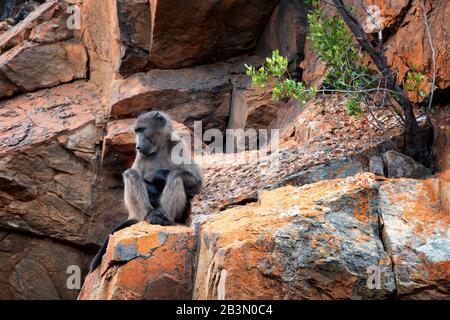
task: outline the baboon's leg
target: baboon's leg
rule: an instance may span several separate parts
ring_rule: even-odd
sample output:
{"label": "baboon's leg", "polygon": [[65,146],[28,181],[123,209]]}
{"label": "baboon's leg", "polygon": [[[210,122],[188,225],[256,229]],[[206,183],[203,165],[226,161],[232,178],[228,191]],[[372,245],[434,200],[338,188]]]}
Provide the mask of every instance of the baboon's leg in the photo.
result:
{"label": "baboon's leg", "polygon": [[173,171],[168,174],[167,180],[160,199],[160,208],[150,213],[148,221],[151,223],[156,224],[169,225],[174,224],[175,220],[183,215],[187,205],[187,199],[183,184],[183,180],[179,172]]}
{"label": "baboon's leg", "polygon": [[141,221],[145,219],[147,213],[153,209],[150,203],[145,182],[136,170],[130,169],[125,171],[123,175],[125,187],[124,188],[124,197],[125,205],[128,211],[129,215],[128,219],[136,219]]}

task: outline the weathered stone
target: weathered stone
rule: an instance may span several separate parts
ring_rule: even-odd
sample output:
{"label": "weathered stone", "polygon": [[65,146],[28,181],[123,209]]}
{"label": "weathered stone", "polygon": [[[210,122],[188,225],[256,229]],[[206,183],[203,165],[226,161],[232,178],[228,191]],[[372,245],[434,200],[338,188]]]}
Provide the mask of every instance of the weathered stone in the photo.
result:
{"label": "weathered stone", "polygon": [[[84,46],[80,44],[70,43],[61,43],[38,45],[27,43],[22,46],[17,47],[0,56],[0,73],[2,73],[2,78],[6,78],[8,83],[12,83],[23,91],[27,92],[49,87],[79,79],[85,78],[87,74],[87,54]],[[15,91],[0,92],[2,98]]]}
{"label": "weathered stone", "polygon": [[387,171],[387,176],[391,178],[426,178],[431,176],[431,170],[425,167],[421,164],[416,162],[411,158],[405,155],[392,150],[390,150],[383,154],[383,161]]}
{"label": "weathered stone", "polygon": [[[450,292],[450,238],[449,234],[450,222],[450,209],[448,205],[449,171],[441,176],[422,181],[401,179],[389,181],[380,187],[380,203],[379,208],[383,223],[382,235],[387,250],[393,260],[398,296],[405,299],[448,299]],[[447,184],[445,188],[438,193],[434,186],[437,183]]]}
{"label": "weathered stone", "polygon": [[182,226],[161,227],[143,222],[118,232],[110,237],[108,248],[101,265],[95,272],[89,274],[79,296],[79,300],[116,299],[132,300],[153,299],[190,299],[192,295],[195,257],[195,237],[192,229]]}
{"label": "weathered stone", "polygon": [[203,120],[203,129],[213,128],[225,129],[229,111],[231,87],[228,80],[226,71],[209,67],[198,67],[198,68],[174,70],[152,70],[147,73],[138,73],[124,80],[120,80],[115,83],[113,88],[110,114],[112,118],[118,118],[134,116],[145,111],[154,110],[160,110],[168,112],[175,121],[183,123],[193,131],[194,120]]}
{"label": "weathered stone", "polygon": [[151,31],[150,5],[148,0],[117,0],[117,7],[122,48],[122,56],[119,70],[120,74],[127,76],[140,71],[146,71],[146,67],[148,63],[150,46],[151,46]]}
{"label": "weathered stone", "polygon": [[228,125],[228,129],[238,130],[239,129],[267,129],[276,116],[280,108],[286,104],[280,101],[273,100],[271,92],[265,88],[257,87],[252,86],[251,81],[248,77],[244,76],[234,78],[233,85],[233,91],[230,110],[230,119]]}
{"label": "weathered stone", "polygon": [[58,4],[58,1],[47,1],[36,10],[26,17],[26,18],[13,28],[10,29],[6,32],[0,36],[0,53],[3,53],[13,47],[29,39],[30,34],[35,27],[43,23],[50,21],[62,11],[62,2]]}
{"label": "weathered stone", "polygon": [[[394,126],[386,132],[378,131],[365,120],[358,120],[350,118],[345,110],[345,100],[327,97],[314,100],[302,107],[293,106],[294,110],[284,109],[286,116],[280,113],[269,126],[281,129],[279,152],[270,154],[265,150],[255,150],[243,152],[239,154],[222,154],[206,155],[195,158],[205,171],[203,191],[196,200],[193,209],[195,213],[209,214],[237,204],[255,201],[255,194],[257,190],[264,188],[272,188],[289,184],[302,185],[319,181],[325,179],[331,179],[347,177],[370,170],[370,157],[392,149],[397,148],[394,142],[402,133],[402,129]],[[289,120],[289,113],[296,116],[294,120]]]}
{"label": "weathered stone", "polygon": [[302,1],[290,0],[281,0],[273,12],[271,17],[259,39],[256,49],[256,54],[265,58],[270,56],[275,49],[278,49],[280,54],[285,57],[296,66],[303,58],[303,51],[306,38],[307,27],[306,10]]}
{"label": "weathered stone", "polygon": [[38,239],[24,235],[10,233],[6,233],[0,237],[0,277],[2,280],[0,283],[0,300],[7,300],[13,299],[24,300],[76,299],[79,291],[77,288],[68,288],[67,283],[68,278],[72,273],[67,273],[68,267],[73,266],[83,270],[85,254],[69,246],[43,239]]}
{"label": "weathered stone", "polygon": [[112,83],[117,75],[121,57],[120,34],[117,16],[117,0],[83,0],[82,6],[83,40],[88,52],[89,58],[90,74],[90,81],[98,86],[103,94],[104,102],[109,99]]}
{"label": "weathered stone", "polygon": [[85,236],[87,245],[101,245],[114,227],[127,220],[128,216],[124,203],[123,186],[122,176],[117,171],[101,169],[99,174],[96,176],[94,194],[91,205],[92,217],[86,229],[87,233]]}
{"label": "weathered stone", "polygon": [[[402,82],[405,78],[406,73],[411,67],[415,66],[417,70],[426,76],[424,88],[429,92],[431,83],[433,76],[433,70],[432,55],[427,34],[420,2],[413,2],[406,13],[405,17],[396,33],[389,38],[386,43],[386,54],[389,64],[397,70],[397,81]],[[426,11],[435,49],[437,74],[436,85],[439,88],[444,89],[448,87],[450,83],[450,35],[447,25],[441,23],[450,19],[450,6],[448,2],[444,1],[431,1],[427,3]]]}
{"label": "weathered stone", "polygon": [[16,93],[19,92],[20,89],[6,77],[0,72],[0,99],[3,97],[8,97],[12,96]]}
{"label": "weathered stone", "polygon": [[[210,218],[201,227],[200,249],[194,295],[194,299],[383,299],[392,297],[395,291],[395,284],[391,261],[379,237],[375,175],[366,174],[340,180],[325,181],[299,188],[290,186],[262,193],[258,203],[231,209]],[[373,284],[369,278],[373,272],[370,268],[381,268],[381,290],[368,286]]]}
{"label": "weathered stone", "polygon": [[431,116],[436,137],[434,154],[436,159],[437,168],[442,171],[450,169],[450,106],[446,107],[442,107],[438,109],[436,114]]}
{"label": "weathered stone", "polygon": [[94,124],[95,116],[95,108],[100,102],[91,85],[84,83],[74,83],[44,91],[40,91],[28,96],[22,96],[0,103],[0,165],[2,169],[0,173],[0,224],[4,228],[33,233],[80,244],[86,243],[86,236],[92,210],[92,183],[95,175],[92,160],[95,154],[97,136]]}
{"label": "weathered stone", "polygon": [[174,68],[185,67],[222,60],[244,53],[255,48],[257,40],[278,0],[258,0],[254,1],[234,0],[219,1],[213,2],[200,0],[190,1],[185,0],[181,1],[177,0],[159,1],[152,0],[151,5],[153,26],[150,60],[151,65],[161,68]]}
{"label": "weathered stone", "polygon": [[22,148],[29,148],[34,145],[43,142],[60,134],[64,136],[63,132],[69,132],[82,127],[96,119],[96,113],[100,114],[102,111],[100,99],[92,84],[81,81],[56,87],[47,90],[43,90],[27,95],[23,95],[4,101],[0,101],[0,155],[4,155],[15,149]]}
{"label": "weathered stone", "polygon": [[302,70],[302,81],[304,81],[306,85],[311,87],[320,88],[325,78],[326,67],[326,63],[321,60],[318,56],[313,50],[313,45],[311,40],[306,40],[305,44],[304,53],[304,59],[299,66]]}
{"label": "weathered stone", "polygon": [[127,119],[112,121],[107,124],[106,133],[103,141],[102,156],[102,167],[113,169],[122,172],[128,168],[130,168],[135,158],[135,138],[133,130],[134,123],[136,119]]}
{"label": "weathered stone", "polygon": [[377,175],[382,176],[384,175],[384,166],[382,157],[378,155],[374,155],[370,157],[370,166],[369,171]]}
{"label": "weathered stone", "polygon": [[0,177],[3,183],[0,187],[0,197],[2,204],[0,212],[0,225],[5,228],[20,230],[78,243],[85,243],[86,229],[90,219],[91,193],[91,182],[93,178],[93,171],[85,168],[82,162],[56,143],[36,147],[31,151],[12,154],[1,158],[0,163],[2,170]]}

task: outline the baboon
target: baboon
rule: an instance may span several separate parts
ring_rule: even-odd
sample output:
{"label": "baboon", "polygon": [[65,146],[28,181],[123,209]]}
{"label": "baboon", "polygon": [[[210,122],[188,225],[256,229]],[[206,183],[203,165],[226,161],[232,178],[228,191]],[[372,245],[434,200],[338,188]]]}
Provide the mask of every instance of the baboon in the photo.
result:
{"label": "baboon", "polygon": [[[123,173],[124,185],[124,201],[129,215],[127,221],[113,229],[112,233],[141,221],[146,221],[152,224],[171,225],[177,222],[184,223],[190,211],[190,201],[200,191],[202,184],[202,174],[200,169],[189,156],[184,154],[182,158],[172,159],[173,148],[179,143],[183,143],[182,139],[177,136],[173,129],[171,118],[165,113],[158,111],[152,111],[138,117],[134,127],[136,139],[136,157],[132,167]],[[108,243],[108,237],[91,263],[90,271],[95,270],[100,264]]]}

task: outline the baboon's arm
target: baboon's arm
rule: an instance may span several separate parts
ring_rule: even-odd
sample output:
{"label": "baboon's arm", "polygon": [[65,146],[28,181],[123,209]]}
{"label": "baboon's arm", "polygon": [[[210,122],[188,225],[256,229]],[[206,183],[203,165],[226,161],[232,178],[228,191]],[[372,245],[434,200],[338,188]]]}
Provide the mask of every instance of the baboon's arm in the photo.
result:
{"label": "baboon's arm", "polygon": [[128,211],[129,215],[129,219],[136,219],[141,221],[145,219],[147,213],[153,209],[148,196],[147,187],[144,180],[135,169],[130,169],[125,171],[123,175],[125,187],[124,190],[124,197],[125,205]]}
{"label": "baboon's arm", "polygon": [[164,211],[168,220],[169,224],[173,224],[175,220],[183,215],[185,211],[187,204],[187,198],[183,183],[183,179],[180,171],[176,170],[170,172],[167,178],[167,181],[161,196],[160,202],[160,206]]}

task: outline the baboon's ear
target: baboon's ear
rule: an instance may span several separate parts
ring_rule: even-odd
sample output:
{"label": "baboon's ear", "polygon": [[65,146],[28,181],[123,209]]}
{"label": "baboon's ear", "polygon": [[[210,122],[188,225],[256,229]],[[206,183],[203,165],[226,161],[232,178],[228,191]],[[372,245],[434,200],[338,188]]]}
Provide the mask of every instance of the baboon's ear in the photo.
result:
{"label": "baboon's ear", "polygon": [[158,112],[156,112],[153,118],[159,123],[163,126],[166,125],[167,121],[165,117]]}

